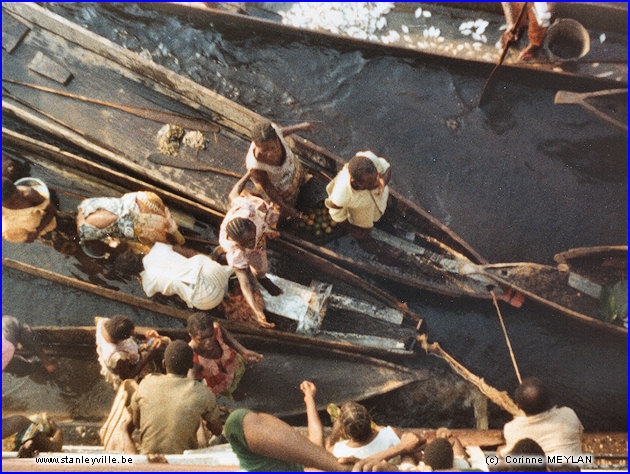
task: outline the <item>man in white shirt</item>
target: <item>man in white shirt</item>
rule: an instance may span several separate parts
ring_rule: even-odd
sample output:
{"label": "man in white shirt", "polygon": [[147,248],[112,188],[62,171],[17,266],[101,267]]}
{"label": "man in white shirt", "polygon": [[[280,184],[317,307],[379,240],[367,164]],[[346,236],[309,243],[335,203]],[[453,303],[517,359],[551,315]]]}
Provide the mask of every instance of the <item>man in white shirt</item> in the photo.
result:
{"label": "man in white shirt", "polygon": [[515,401],[525,414],[524,416],[517,416],[504,426],[504,437],[506,441],[506,447],[500,451],[506,453],[510,452],[518,441],[525,438],[530,438],[541,446],[546,455],[578,455],[582,453],[581,442],[581,435],[583,431],[583,426],[572,408],[552,406],[547,389],[539,379],[532,377],[524,380],[515,391]]}
{"label": "man in white shirt", "polygon": [[373,252],[375,248],[375,244],[371,236],[371,230],[374,225],[382,216],[386,210],[389,193],[388,183],[391,177],[391,167],[385,159],[377,156],[370,151],[364,151],[356,154],[327,186],[328,198],[325,202],[333,221],[344,225],[349,232],[365,250]]}

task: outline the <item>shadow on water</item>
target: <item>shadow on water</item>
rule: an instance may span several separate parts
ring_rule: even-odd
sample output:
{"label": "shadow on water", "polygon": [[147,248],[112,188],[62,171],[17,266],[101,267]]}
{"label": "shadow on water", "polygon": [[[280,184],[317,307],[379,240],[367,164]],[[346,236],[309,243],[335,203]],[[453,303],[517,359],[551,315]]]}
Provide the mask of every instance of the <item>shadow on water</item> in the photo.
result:
{"label": "shadow on water", "polygon": [[538,147],[541,153],[560,161],[579,175],[583,182],[595,184],[600,183],[626,183],[628,176],[627,162],[619,159],[619,151],[625,149],[627,155],[627,138],[620,136],[594,137],[583,140],[568,140],[564,139],[543,141]]}

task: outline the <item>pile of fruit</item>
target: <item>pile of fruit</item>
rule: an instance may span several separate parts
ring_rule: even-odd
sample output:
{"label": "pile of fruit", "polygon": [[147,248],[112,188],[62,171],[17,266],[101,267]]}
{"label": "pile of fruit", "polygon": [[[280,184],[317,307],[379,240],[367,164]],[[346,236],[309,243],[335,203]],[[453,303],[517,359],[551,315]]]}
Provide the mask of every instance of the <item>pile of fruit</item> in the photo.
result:
{"label": "pile of fruit", "polygon": [[321,206],[309,210],[304,212],[304,218],[299,221],[298,225],[298,229],[316,237],[320,237],[332,233],[336,223],[331,218],[327,208],[322,203]]}

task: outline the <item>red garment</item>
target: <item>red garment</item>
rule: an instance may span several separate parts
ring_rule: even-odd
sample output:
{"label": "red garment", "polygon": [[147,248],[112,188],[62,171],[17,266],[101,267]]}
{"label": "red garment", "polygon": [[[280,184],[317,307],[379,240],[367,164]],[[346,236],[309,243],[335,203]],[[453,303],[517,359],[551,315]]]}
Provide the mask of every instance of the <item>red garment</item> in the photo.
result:
{"label": "red garment", "polygon": [[209,359],[194,353],[193,361],[202,367],[201,371],[198,375],[199,378],[205,379],[207,385],[214,394],[219,394],[225,392],[232,384],[236,370],[239,364],[238,353],[229,346],[223,341],[222,334],[220,327],[215,322],[214,327],[215,337],[223,351],[221,357],[217,359]]}

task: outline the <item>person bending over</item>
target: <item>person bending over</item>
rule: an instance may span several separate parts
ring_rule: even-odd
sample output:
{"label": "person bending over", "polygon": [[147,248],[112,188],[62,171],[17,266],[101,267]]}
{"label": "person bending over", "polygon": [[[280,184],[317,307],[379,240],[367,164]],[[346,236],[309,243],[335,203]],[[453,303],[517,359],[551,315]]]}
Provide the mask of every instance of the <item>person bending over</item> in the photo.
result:
{"label": "person bending over", "polygon": [[[123,315],[117,315],[111,318],[96,317],[96,348],[101,371],[107,382],[112,384],[116,391],[122,380],[140,377],[147,373],[147,363],[159,359],[162,354],[163,346],[169,343],[168,337],[160,337],[156,330],[136,331],[133,322]],[[139,343],[131,336],[143,337],[147,342]]]}
{"label": "person bending over", "polygon": [[279,215],[274,206],[268,203],[263,199],[248,192],[244,187],[249,178],[248,172],[236,184],[229,195],[231,205],[220,227],[219,243],[228,263],[234,270],[240,285],[244,297],[254,314],[258,324],[263,327],[274,327],[274,324],[267,321],[264,312],[264,303],[260,295],[256,296],[257,280],[267,289],[272,296],[279,295],[282,291],[266,277],[267,266],[266,243],[266,237],[275,237],[279,234],[275,229]]}

